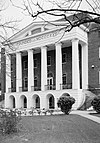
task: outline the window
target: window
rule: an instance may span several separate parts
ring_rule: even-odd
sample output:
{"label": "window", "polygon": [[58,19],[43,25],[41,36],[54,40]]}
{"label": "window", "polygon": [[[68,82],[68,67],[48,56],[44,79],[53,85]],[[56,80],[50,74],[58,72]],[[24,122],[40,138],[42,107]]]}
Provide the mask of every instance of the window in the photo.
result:
{"label": "window", "polygon": [[13,72],[13,64],[11,64],[11,72]]}
{"label": "window", "polygon": [[28,67],[28,62],[26,61],[24,61],[23,64],[24,69],[27,69]]}
{"label": "window", "polygon": [[51,64],[51,56],[48,56],[47,59],[47,65],[50,66]]}
{"label": "window", "polygon": [[37,87],[37,77],[35,77],[34,80],[34,87]]}
{"label": "window", "polygon": [[100,70],[99,72],[99,86],[100,84]]}
{"label": "window", "polygon": [[67,78],[66,74],[63,74],[62,81],[64,86],[67,82]]}
{"label": "window", "polygon": [[35,29],[31,31],[31,35],[33,35],[41,32],[41,28],[36,28],[38,29]]}
{"label": "window", "polygon": [[37,59],[34,59],[34,68],[37,68]]}
{"label": "window", "polygon": [[11,88],[14,88],[13,84],[13,80],[11,80]]}
{"label": "window", "polygon": [[26,76],[24,79],[24,88],[27,89],[28,85],[28,78]]}
{"label": "window", "polygon": [[1,89],[1,82],[0,84],[0,91]]}
{"label": "window", "polygon": [[62,56],[62,63],[66,63],[66,53],[63,53]]}
{"label": "window", "polygon": [[100,46],[99,48],[99,60],[100,58]]}

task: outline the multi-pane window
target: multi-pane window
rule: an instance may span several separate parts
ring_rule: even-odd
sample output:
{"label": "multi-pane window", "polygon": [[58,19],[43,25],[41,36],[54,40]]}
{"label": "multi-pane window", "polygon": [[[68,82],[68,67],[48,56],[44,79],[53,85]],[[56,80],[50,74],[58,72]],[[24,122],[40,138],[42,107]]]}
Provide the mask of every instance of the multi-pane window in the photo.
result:
{"label": "multi-pane window", "polygon": [[67,78],[66,74],[63,74],[62,81],[64,86],[67,82]]}
{"label": "multi-pane window", "polygon": [[66,63],[66,53],[63,53],[62,56],[62,63]]}
{"label": "multi-pane window", "polygon": [[47,65],[50,66],[51,64],[51,56],[48,56],[47,59]]}
{"label": "multi-pane window", "polygon": [[13,64],[11,64],[11,72],[13,72]]}
{"label": "multi-pane window", "polygon": [[29,62],[25,61],[23,63],[24,70],[28,68],[28,63]]}
{"label": "multi-pane window", "polygon": [[28,78],[26,76],[24,79],[24,89],[27,89],[28,85]]}
{"label": "multi-pane window", "polygon": [[34,80],[34,86],[37,87],[37,77],[35,77]]}
{"label": "multi-pane window", "polygon": [[100,46],[99,48],[99,60],[100,58]]}
{"label": "multi-pane window", "polygon": [[13,80],[11,80],[11,88],[13,89],[14,88],[13,84]]}
{"label": "multi-pane window", "polygon": [[37,59],[34,59],[34,68],[37,68]]}
{"label": "multi-pane window", "polygon": [[1,82],[0,84],[0,91],[1,89]]}
{"label": "multi-pane window", "polygon": [[100,70],[99,72],[99,86],[100,84]]}

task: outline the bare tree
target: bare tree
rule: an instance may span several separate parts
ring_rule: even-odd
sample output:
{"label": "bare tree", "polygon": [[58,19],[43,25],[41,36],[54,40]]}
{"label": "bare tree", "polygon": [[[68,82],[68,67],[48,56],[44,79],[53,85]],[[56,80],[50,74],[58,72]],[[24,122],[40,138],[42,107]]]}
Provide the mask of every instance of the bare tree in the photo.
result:
{"label": "bare tree", "polygon": [[[45,21],[50,22],[48,19],[49,16],[52,16],[52,19],[59,17],[59,18],[63,18],[67,23],[68,24],[65,24],[67,32],[68,31],[70,31],[73,27],[80,26],[82,24],[87,24],[89,26],[90,23],[93,22],[99,24],[100,24],[100,5],[99,0],[22,0],[22,4],[20,5],[16,5],[18,4],[14,3],[14,0],[10,0],[13,6],[14,6],[22,10],[23,13],[29,15],[27,16],[31,16],[33,19],[34,21],[36,18],[40,18]],[[70,18],[70,15],[74,15],[72,16]],[[58,24],[57,26],[59,26]]]}
{"label": "bare tree", "polygon": [[10,32],[10,34],[12,33],[13,35],[14,31],[18,30],[17,25],[18,20],[8,19],[7,20],[4,16],[3,18],[3,14],[7,8],[7,6],[3,0],[1,0],[0,3],[0,88],[1,92],[0,101],[4,99],[5,85],[4,87],[5,83],[5,75],[7,74],[11,75],[10,74],[9,72],[6,72],[6,66],[7,66],[9,65],[6,65],[5,58],[6,54],[8,54],[8,50],[6,50],[4,45],[7,44],[11,50],[14,50],[10,43],[9,38],[8,40],[9,34]]}

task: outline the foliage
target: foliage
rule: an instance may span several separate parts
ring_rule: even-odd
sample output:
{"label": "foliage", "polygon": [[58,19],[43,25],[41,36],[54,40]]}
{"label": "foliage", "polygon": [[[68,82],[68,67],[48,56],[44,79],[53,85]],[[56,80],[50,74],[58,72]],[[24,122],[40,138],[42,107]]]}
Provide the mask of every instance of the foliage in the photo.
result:
{"label": "foliage", "polygon": [[61,96],[58,100],[57,104],[60,109],[61,107],[61,111],[65,113],[65,114],[69,114],[70,110],[71,110],[72,106],[75,102],[75,99],[73,97],[67,96]]}
{"label": "foliage", "polygon": [[0,110],[0,130],[2,134],[9,134],[15,132],[19,131],[18,130],[17,126],[20,119],[21,119],[18,115],[16,111],[15,109],[15,111],[11,110],[8,111]]}
{"label": "foliage", "polygon": [[100,113],[100,96],[95,97],[92,101],[91,104],[92,105],[94,110],[98,113]]}

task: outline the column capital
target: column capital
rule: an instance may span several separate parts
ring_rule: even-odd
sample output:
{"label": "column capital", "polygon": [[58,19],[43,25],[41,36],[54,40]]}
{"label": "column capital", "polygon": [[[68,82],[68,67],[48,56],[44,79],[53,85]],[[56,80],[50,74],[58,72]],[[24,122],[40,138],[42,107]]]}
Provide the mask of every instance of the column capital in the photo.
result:
{"label": "column capital", "polygon": [[79,43],[79,39],[78,38],[74,38],[70,41],[73,42],[78,41]]}
{"label": "column capital", "polygon": [[16,52],[16,54],[23,54],[21,53],[23,52],[20,51]]}
{"label": "column capital", "polygon": [[27,52],[35,51],[33,49],[28,49]]}
{"label": "column capital", "polygon": [[43,46],[42,45],[41,50],[43,49],[47,49],[47,46]]}
{"label": "column capital", "polygon": [[55,42],[55,46],[62,46],[62,43],[61,42],[57,42],[56,44]]}

